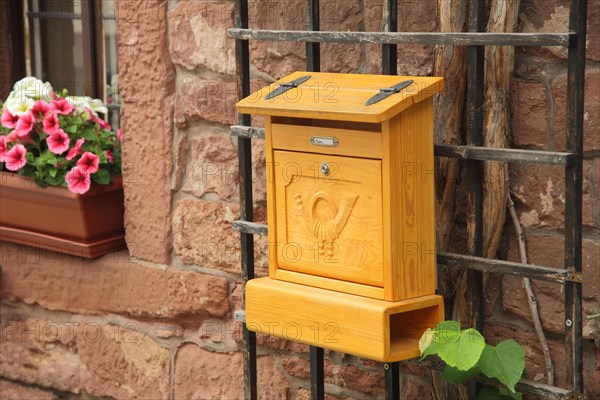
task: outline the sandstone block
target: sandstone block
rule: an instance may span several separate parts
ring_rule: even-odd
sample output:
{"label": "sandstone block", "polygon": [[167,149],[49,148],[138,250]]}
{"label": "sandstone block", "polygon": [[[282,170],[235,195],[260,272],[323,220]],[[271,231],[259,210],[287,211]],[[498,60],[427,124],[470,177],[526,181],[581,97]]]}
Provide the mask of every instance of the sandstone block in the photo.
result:
{"label": "sandstone block", "polygon": [[165,38],[167,33],[167,1],[156,1],[147,3],[117,2],[119,50],[119,73],[122,102],[121,111],[121,125],[124,135],[122,151],[123,171],[123,181],[126,211],[125,215],[126,239],[132,255],[145,260],[161,263],[168,263],[171,254],[170,225],[169,219],[171,202],[170,181],[172,157],[171,152],[173,132],[172,121],[173,115],[171,94],[175,91],[175,71],[170,59]]}
{"label": "sandstone block", "polygon": [[176,202],[173,215],[173,230],[175,253],[186,264],[212,268],[218,268],[230,273],[240,274],[240,253],[239,234],[231,229],[231,222],[238,218],[238,203],[229,203],[221,204],[204,201],[189,197],[185,197]]}
{"label": "sandstone block", "polygon": [[237,198],[239,181],[237,151],[227,129],[199,128],[207,131],[193,136],[190,140],[191,155],[182,190],[197,197],[201,197],[207,194],[214,194],[221,200],[229,200],[233,198]]}
{"label": "sandstone block", "polygon": [[54,400],[59,398],[51,392],[42,390],[32,387],[22,386],[12,382],[0,378],[0,397],[4,400]]}
{"label": "sandstone block", "polygon": [[549,119],[545,86],[541,83],[535,82],[531,82],[518,79],[513,79],[511,85],[512,107],[511,111],[512,115],[512,124],[511,128],[513,133],[514,143],[517,147],[535,147],[541,149],[548,149],[549,131]]}
{"label": "sandstone block", "polygon": [[77,313],[93,314],[112,313],[157,318],[174,318],[193,315],[200,316],[208,315],[222,317],[229,313],[229,305],[227,300],[229,293],[229,285],[226,279],[187,271],[181,271],[171,267],[164,270],[149,268],[128,257],[126,252],[114,253],[92,261],[54,253],[41,249],[0,242],[0,255],[3,268],[2,297],[6,299],[40,305],[51,310],[64,310]]}
{"label": "sandstone block", "polygon": [[[585,90],[584,94],[585,98],[584,111],[584,151],[595,151],[600,150],[600,135],[597,134],[600,130],[600,71],[596,70],[587,70],[585,77]],[[556,77],[552,87],[556,111],[554,125],[554,139],[557,151],[566,149],[566,109],[567,95],[566,91],[567,77],[565,73]]]}
{"label": "sandstone block", "polygon": [[132,330],[125,334],[116,335],[111,325],[96,325],[94,332],[87,335],[77,335],[77,345],[79,356],[84,367],[81,372],[84,390],[91,395],[116,398],[167,399],[169,395],[169,351],[163,348],[142,333]]}
{"label": "sandstone block", "polygon": [[[76,351],[73,347],[74,334],[68,344],[61,343],[57,329],[65,330],[59,325],[51,321],[37,320],[27,320],[25,321],[3,321],[2,339],[0,343],[0,376],[13,380],[73,393],[80,393],[82,386],[80,371],[80,362]],[[8,392],[13,394],[23,392],[14,387]],[[43,392],[31,394],[44,398]]]}
{"label": "sandstone block", "polygon": [[237,99],[236,85],[234,81],[227,81],[215,79],[207,79],[196,77],[190,77],[183,82],[179,90],[179,101],[181,102],[182,112],[188,120],[196,121],[201,120],[211,121],[227,125],[233,125],[237,120],[237,116],[235,106]]}
{"label": "sandstone block", "polygon": [[214,1],[207,2],[185,1],[177,4],[171,11],[169,17],[169,48],[173,62],[190,70],[207,69],[215,72],[227,74],[235,74],[235,42],[227,37],[227,29],[233,26],[233,6],[232,2]]}
{"label": "sandstone block", "polygon": [[[176,400],[211,399],[219,400],[224,399],[243,399],[243,378],[242,353],[219,353],[208,351],[194,344],[185,344],[179,349],[175,361],[175,387],[174,392]],[[260,356],[257,361],[258,397],[262,399],[270,399],[283,400],[288,398],[289,390],[289,384],[277,369],[272,356]]]}

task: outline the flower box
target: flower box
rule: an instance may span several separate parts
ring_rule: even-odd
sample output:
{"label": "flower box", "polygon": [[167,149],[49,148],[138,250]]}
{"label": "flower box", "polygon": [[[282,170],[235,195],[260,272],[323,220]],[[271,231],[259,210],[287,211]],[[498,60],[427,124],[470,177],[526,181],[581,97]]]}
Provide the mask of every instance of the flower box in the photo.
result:
{"label": "flower box", "polygon": [[124,203],[121,178],[117,177],[111,185],[104,185],[93,184],[85,194],[76,194],[63,187],[57,186],[39,187],[31,179],[7,172],[0,172],[0,241],[16,243],[87,258],[93,258],[125,248],[123,221]]}

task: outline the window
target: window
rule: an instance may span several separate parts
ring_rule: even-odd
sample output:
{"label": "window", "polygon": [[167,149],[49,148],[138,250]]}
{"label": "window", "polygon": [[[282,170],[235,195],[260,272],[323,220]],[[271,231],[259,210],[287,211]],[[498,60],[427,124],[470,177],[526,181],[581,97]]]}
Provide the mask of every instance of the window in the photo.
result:
{"label": "window", "polygon": [[8,9],[7,15],[12,18],[20,12],[23,18],[23,24],[13,23],[10,28],[10,35],[16,45],[11,50],[14,59],[24,64],[24,71],[15,80],[25,75],[32,75],[49,82],[56,88],[68,88],[70,95],[100,98],[107,104],[109,111],[108,119],[114,129],[119,126],[119,93],[117,53],[116,0],[16,0]]}

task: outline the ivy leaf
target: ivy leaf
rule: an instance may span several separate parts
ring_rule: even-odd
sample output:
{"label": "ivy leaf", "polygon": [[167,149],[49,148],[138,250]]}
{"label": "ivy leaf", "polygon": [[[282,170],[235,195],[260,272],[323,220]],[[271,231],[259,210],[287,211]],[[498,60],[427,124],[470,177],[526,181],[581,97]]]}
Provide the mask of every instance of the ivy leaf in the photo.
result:
{"label": "ivy leaf", "polygon": [[454,384],[461,384],[465,381],[474,377],[480,374],[479,366],[475,366],[467,371],[462,371],[449,365],[446,365],[442,373],[441,378],[446,380]]}
{"label": "ivy leaf", "polygon": [[[422,359],[430,355],[438,354],[440,343],[444,343],[457,341],[460,336],[461,328],[459,323],[455,321],[444,321],[437,324],[434,330],[428,328],[422,336],[419,344],[422,355]],[[425,336],[430,332],[434,334],[429,338]],[[420,344],[422,340],[424,344]]]}
{"label": "ivy leaf", "polygon": [[103,185],[108,185],[110,182],[110,177],[109,172],[105,169],[99,169],[97,172],[91,175],[92,180],[96,183]]}
{"label": "ivy leaf", "polygon": [[424,354],[425,352],[432,342],[434,334],[434,332],[431,328],[427,328],[426,330],[421,337],[419,341],[419,349],[422,355],[425,356]]}
{"label": "ivy leaf", "polygon": [[470,328],[461,332],[459,336],[455,334],[451,336],[441,336],[438,345],[439,348],[437,353],[439,357],[449,365],[462,371],[466,371],[472,368],[479,360],[485,345],[485,341],[483,337],[477,330]]}
{"label": "ivy leaf", "polygon": [[512,393],[508,392],[505,388],[500,388],[492,386],[486,385],[481,389],[477,395],[476,400],[522,400],[522,393]]}
{"label": "ivy leaf", "polygon": [[506,386],[511,393],[515,393],[514,387],[521,377],[525,366],[524,355],[523,350],[513,339],[501,341],[496,347],[486,345],[481,355],[479,362],[481,372],[488,377],[497,379]]}

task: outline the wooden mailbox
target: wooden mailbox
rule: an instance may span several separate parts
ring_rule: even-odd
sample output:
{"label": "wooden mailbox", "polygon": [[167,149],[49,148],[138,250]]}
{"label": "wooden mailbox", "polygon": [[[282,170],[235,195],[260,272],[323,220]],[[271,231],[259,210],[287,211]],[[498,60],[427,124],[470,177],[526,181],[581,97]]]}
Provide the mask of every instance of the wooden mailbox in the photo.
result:
{"label": "wooden mailbox", "polygon": [[418,356],[418,339],[424,330],[443,320],[443,299],[435,294],[436,276],[434,181],[433,166],[433,95],[443,88],[443,78],[296,72],[240,101],[237,106],[241,113],[265,115],[269,260],[269,277],[251,280],[246,287],[246,325],[251,330],[386,362],[397,361]]}

